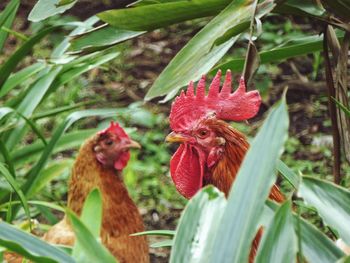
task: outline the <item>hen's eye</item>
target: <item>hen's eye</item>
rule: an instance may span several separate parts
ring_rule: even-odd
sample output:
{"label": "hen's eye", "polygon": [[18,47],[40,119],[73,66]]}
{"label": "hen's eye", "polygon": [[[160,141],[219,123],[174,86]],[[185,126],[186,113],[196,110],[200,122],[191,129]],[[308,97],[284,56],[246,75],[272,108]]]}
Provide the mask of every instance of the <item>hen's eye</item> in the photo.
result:
{"label": "hen's eye", "polygon": [[202,138],[206,137],[209,133],[208,130],[202,129],[198,131],[198,136]]}
{"label": "hen's eye", "polygon": [[104,144],[109,146],[113,144],[114,143],[113,140],[107,140],[104,142],[106,143]]}

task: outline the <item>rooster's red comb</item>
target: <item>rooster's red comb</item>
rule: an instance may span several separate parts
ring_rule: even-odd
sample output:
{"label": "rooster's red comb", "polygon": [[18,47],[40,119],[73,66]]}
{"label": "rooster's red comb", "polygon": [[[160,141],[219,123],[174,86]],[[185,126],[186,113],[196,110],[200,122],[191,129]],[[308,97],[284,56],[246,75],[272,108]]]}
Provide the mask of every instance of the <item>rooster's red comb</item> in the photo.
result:
{"label": "rooster's red comb", "polygon": [[228,69],[221,92],[220,89],[221,70],[219,70],[210,85],[208,95],[205,95],[205,76],[202,76],[197,86],[197,90],[195,95],[193,82],[190,82],[186,94],[183,90],[180,95],[176,98],[172,105],[170,115],[170,125],[173,131],[181,131],[189,129],[200,119],[207,116],[210,114],[214,113],[218,119],[236,121],[242,121],[254,117],[258,112],[261,102],[261,98],[258,91],[254,91],[246,92],[246,86],[243,78],[240,79],[239,87],[235,92],[231,93],[232,89],[232,78],[231,73]]}
{"label": "rooster's red comb", "polygon": [[99,135],[107,134],[108,133],[112,133],[116,134],[119,138],[123,138],[128,139],[129,137],[122,127],[116,122],[111,121],[110,126],[107,128],[99,132]]}

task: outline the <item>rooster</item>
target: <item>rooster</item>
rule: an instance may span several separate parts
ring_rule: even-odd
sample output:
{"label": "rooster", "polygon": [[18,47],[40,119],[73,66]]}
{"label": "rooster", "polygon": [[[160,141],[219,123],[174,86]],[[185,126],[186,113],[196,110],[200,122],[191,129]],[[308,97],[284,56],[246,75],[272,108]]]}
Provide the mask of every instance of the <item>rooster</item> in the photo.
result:
{"label": "rooster", "polygon": [[[81,148],[75,162],[69,184],[68,197],[68,208],[80,216],[85,199],[92,189],[99,188],[101,192],[103,205],[103,213],[101,231],[101,241],[117,259],[120,262],[134,263],[135,262],[149,262],[148,245],[145,237],[139,236],[131,238],[130,234],[144,231],[143,222],[136,206],[131,199],[125,187],[121,178],[122,170],[127,164],[130,157],[129,148],[141,148],[138,143],[130,139],[124,130],[116,123],[112,122],[108,128],[98,133],[84,143]],[[42,238],[50,243],[73,246],[75,239],[74,233],[66,216],[62,221],[53,226]]]}
{"label": "rooster", "polygon": [[[182,143],[170,160],[170,173],[177,189],[183,196],[189,199],[201,188],[208,184],[212,184],[225,193],[227,197],[238,172],[240,166],[249,147],[249,143],[244,135],[229,125],[226,121],[242,121],[254,117],[258,112],[262,99],[257,91],[246,92],[245,79],[241,78],[238,88],[233,94],[231,85],[232,79],[231,72],[227,71],[221,92],[220,87],[221,71],[218,71],[209,88],[208,95],[205,94],[205,75],[200,79],[195,95],[193,82],[190,82],[186,94],[183,90],[172,104],[170,115],[170,125],[172,132],[166,137],[166,141]],[[274,185],[270,193],[270,198],[278,202],[283,202],[284,198],[278,187]],[[260,228],[253,242],[249,262],[253,261],[262,232]]]}

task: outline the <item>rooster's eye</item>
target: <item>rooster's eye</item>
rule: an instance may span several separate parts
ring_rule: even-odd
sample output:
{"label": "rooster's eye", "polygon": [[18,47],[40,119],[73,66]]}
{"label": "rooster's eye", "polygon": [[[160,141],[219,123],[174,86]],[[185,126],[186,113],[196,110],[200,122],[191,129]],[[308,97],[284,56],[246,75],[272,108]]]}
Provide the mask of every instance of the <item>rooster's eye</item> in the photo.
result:
{"label": "rooster's eye", "polygon": [[203,138],[207,137],[208,133],[209,134],[208,130],[204,129],[200,129],[197,134],[198,134],[199,137]]}

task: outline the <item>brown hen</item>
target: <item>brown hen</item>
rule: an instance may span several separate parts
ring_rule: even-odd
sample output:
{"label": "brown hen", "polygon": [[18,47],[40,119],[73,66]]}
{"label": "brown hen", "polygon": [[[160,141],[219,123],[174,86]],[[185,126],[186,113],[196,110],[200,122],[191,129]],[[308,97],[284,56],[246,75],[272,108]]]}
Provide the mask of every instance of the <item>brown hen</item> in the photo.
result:
{"label": "brown hen", "polygon": [[[116,123],[111,122],[110,127],[87,140],[82,146],[76,159],[69,184],[68,197],[68,207],[77,214],[80,215],[86,196],[96,187],[100,189],[103,203],[103,210],[101,232],[101,241],[117,259],[120,262],[130,263],[139,262],[149,262],[148,246],[146,238],[141,236],[135,237],[129,235],[133,233],[144,231],[143,222],[136,206],[130,197],[121,178],[122,170],[126,165],[130,157],[129,148],[140,148],[139,144],[131,140],[122,128]],[[75,240],[74,233],[66,217],[61,221],[55,225],[44,235],[43,239],[51,243],[72,246]]]}

